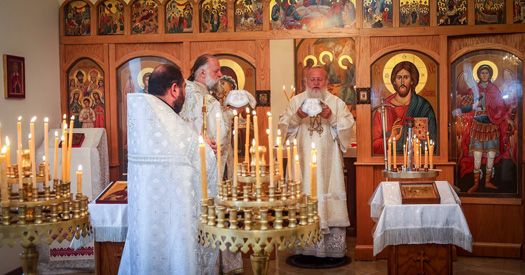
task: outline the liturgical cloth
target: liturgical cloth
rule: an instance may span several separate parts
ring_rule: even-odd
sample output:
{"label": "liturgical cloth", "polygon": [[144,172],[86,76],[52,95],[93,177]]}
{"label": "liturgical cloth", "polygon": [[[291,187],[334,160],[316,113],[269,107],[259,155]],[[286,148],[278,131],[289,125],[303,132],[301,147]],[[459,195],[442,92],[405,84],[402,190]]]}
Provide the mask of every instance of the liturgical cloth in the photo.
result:
{"label": "liturgical cloth", "polygon": [[[128,111],[127,121],[128,135],[128,233],[118,274],[213,274],[219,250],[205,249],[196,241],[198,233],[199,203],[202,197],[201,190],[201,179],[198,134],[191,130],[185,122],[164,102],[151,94],[127,94]],[[206,146],[206,164],[209,198],[217,194],[217,164],[211,147]]]}
{"label": "liturgical cloth", "polygon": [[445,181],[436,181],[436,185],[441,199],[441,204],[401,204],[401,192],[399,186],[399,182],[382,182],[375,191],[369,203],[371,206],[371,216],[373,220],[377,222],[376,230],[373,235],[374,241],[374,255],[376,255],[389,245],[434,243],[439,244],[453,244],[471,252],[472,250],[472,237],[466,220],[460,206],[461,202],[449,183]]}

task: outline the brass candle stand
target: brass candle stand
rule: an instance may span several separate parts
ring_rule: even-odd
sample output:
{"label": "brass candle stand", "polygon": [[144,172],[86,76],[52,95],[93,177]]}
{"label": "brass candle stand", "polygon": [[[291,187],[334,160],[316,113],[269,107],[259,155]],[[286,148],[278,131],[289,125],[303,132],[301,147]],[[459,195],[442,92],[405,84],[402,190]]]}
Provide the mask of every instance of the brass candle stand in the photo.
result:
{"label": "brass candle stand", "polygon": [[[272,173],[268,173],[268,166],[260,164],[260,184],[256,183],[255,164],[253,163],[248,171],[248,163],[238,164],[237,183],[236,187],[230,179],[219,184],[217,198],[204,199],[201,203],[198,240],[201,245],[214,248],[218,246],[221,251],[228,249],[233,252],[241,251],[246,253],[251,249],[253,253],[250,258],[254,274],[267,274],[269,259],[269,255],[273,250],[275,244],[281,252],[287,248],[292,249],[298,246],[303,248],[307,245],[315,244],[323,238],[320,229],[320,219],[317,213],[317,198],[308,197],[301,193],[301,185],[299,181],[279,182],[280,177],[278,169]],[[281,183],[278,187],[269,185],[270,177],[274,177],[274,182]]]}
{"label": "brass candle stand", "polygon": [[[37,265],[39,255],[35,247],[40,244],[43,238],[46,243],[50,244],[55,240],[60,243],[65,240],[70,241],[74,238],[78,239],[92,233],[92,229],[89,221],[88,204],[88,198],[81,193],[77,193],[75,198],[70,191],[70,182],[65,183],[57,179],[53,179],[53,189],[47,184],[49,180],[45,178],[44,171],[47,165],[41,164],[36,175],[31,174],[30,164],[24,162],[20,170],[17,164],[7,167],[7,201],[2,201],[1,206],[2,212],[0,218],[0,248],[5,242],[12,248],[20,238],[23,251],[20,255],[24,274],[37,274]],[[38,188],[33,187],[33,175],[38,183],[43,183],[43,191],[39,191]],[[19,185],[19,173],[22,173],[22,185],[14,192],[13,185]]]}

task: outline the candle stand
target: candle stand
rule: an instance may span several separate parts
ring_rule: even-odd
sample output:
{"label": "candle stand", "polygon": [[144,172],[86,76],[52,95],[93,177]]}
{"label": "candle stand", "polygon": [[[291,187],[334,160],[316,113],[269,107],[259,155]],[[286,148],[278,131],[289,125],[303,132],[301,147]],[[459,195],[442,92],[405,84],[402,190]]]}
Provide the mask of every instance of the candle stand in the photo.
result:
{"label": "candle stand", "polygon": [[[37,274],[37,265],[39,255],[35,247],[40,244],[43,237],[46,243],[50,244],[55,240],[60,243],[65,239],[70,242],[73,238],[77,239],[92,233],[92,229],[89,220],[89,214],[87,210],[88,198],[81,193],[77,193],[75,198],[70,191],[70,182],[65,183],[57,179],[53,180],[53,191],[44,175],[45,165],[40,165],[36,175],[31,174],[30,164],[24,160],[21,170],[16,164],[7,168],[7,182],[8,190],[7,201],[2,201],[1,205],[2,211],[0,218],[0,248],[6,240],[8,246],[13,247],[19,238],[24,251],[20,254],[24,274]],[[44,183],[43,192],[32,186],[33,177],[37,177],[35,182]],[[19,173],[22,173],[22,184],[15,193],[12,186],[19,183]]]}
{"label": "candle stand", "polygon": [[278,182],[281,177],[278,170],[273,173],[268,173],[268,166],[260,164],[260,181],[258,185],[255,172],[256,168],[253,163],[248,171],[248,163],[238,163],[237,176],[238,186],[233,185],[231,180],[224,181],[219,185],[217,198],[206,199],[201,202],[198,240],[202,246],[218,248],[223,251],[227,249],[233,252],[240,250],[245,253],[251,249],[253,253],[250,258],[254,274],[267,274],[270,254],[276,244],[279,251],[315,244],[321,240],[320,219],[317,213],[317,198],[308,197],[301,193],[301,185],[299,181],[284,184],[281,180],[279,187],[269,186],[270,177],[274,177],[274,182]]}

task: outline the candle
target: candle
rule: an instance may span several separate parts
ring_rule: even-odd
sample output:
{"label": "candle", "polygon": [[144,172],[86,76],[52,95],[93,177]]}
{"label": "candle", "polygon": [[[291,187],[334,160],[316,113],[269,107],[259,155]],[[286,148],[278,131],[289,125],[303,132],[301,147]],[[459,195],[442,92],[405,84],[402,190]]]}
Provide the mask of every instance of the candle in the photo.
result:
{"label": "candle", "polygon": [[314,154],[318,153],[317,152],[317,150],[315,148],[315,144],[316,143],[312,142],[311,157],[311,161],[309,162],[313,162],[313,158]]}
{"label": "candle", "polygon": [[255,147],[255,153],[256,173],[256,182],[257,186],[261,186],[260,177],[260,162],[259,147],[259,143],[258,124],[258,118],[255,111],[253,111],[253,121],[254,127]]}
{"label": "candle", "polygon": [[6,147],[5,157],[6,169],[11,165],[10,156],[10,144],[9,139],[6,135],[6,142],[5,149]]}
{"label": "candle", "polygon": [[288,101],[289,101],[289,99],[288,95],[286,91],[285,85],[283,85],[283,92],[285,95]]}
{"label": "candle", "polygon": [[430,168],[432,169],[434,168],[433,163],[434,146],[434,141],[432,140],[430,140],[429,150],[430,152]]}
{"label": "candle", "polygon": [[18,146],[17,154],[18,172],[19,177],[18,175],[19,182],[18,180],[18,187],[20,191],[23,185],[22,179],[23,175],[22,158],[22,147],[21,124],[22,117],[20,116],[18,117],[17,128],[17,136],[18,142],[17,146]]}
{"label": "candle", "polygon": [[419,162],[418,164],[419,157],[419,153],[421,152],[417,151],[415,153],[416,165],[416,169],[420,168],[419,167]]}
{"label": "candle", "polygon": [[218,113],[216,113],[216,117],[217,133],[217,155],[218,175],[218,186],[220,186],[221,181],[222,177],[221,170],[221,144],[220,121],[220,114]]}
{"label": "candle", "polygon": [[293,164],[293,160],[291,157],[291,148],[289,140],[286,141],[287,163],[288,177],[288,181],[293,180],[292,175],[292,170],[291,168]]}
{"label": "candle", "polygon": [[206,166],[206,162],[205,149],[204,142],[202,136],[199,136],[199,145],[201,164],[201,179],[202,197],[204,201],[208,198],[207,191],[207,181]]}
{"label": "candle", "polygon": [[295,159],[295,155],[296,156],[298,155],[297,142],[297,141],[294,137],[293,144],[294,142],[293,151],[293,159]]}
{"label": "candle", "polygon": [[[49,161],[48,151],[48,119],[47,116],[44,120],[44,138],[45,152],[44,157],[45,155],[45,162],[46,172],[50,172],[47,170],[49,166],[47,162]],[[44,183],[47,184],[48,179],[47,176]]]}
{"label": "candle", "polygon": [[70,122],[70,129],[68,145],[67,158],[67,162],[66,173],[67,182],[71,182],[70,178],[71,172],[71,158],[72,144],[73,132],[75,116],[72,116]]}
{"label": "candle", "polygon": [[299,156],[297,155],[295,155],[295,176],[294,178],[296,182],[299,182],[301,179],[300,175],[300,171]]}
{"label": "candle", "polygon": [[424,168],[428,168],[428,148],[426,144],[425,147],[425,151],[424,164]]}
{"label": "candle", "polygon": [[82,165],[80,165],[78,166],[77,177],[77,194],[82,194]]}
{"label": "candle", "polygon": [[234,186],[237,186],[237,180],[238,152],[238,117],[237,112],[235,109],[233,112],[235,116],[234,119],[234,164],[233,171],[234,169],[233,178],[233,182]]}
{"label": "candle", "polygon": [[419,145],[418,143],[419,155],[419,159],[418,163],[419,167],[422,167],[422,163],[423,164],[421,160],[422,154],[423,156],[423,150],[421,142]]}
{"label": "candle", "polygon": [[406,169],[407,167],[407,151],[405,143],[403,146],[403,152],[404,156],[403,165]]}
{"label": "candle", "polygon": [[273,176],[274,172],[274,168],[273,149],[274,151],[273,145],[273,141],[272,136],[273,138],[272,121],[272,117],[270,112],[267,112],[268,117],[269,129],[267,129],[269,148],[269,168],[270,184],[269,182],[270,187],[274,187],[274,181]]}
{"label": "candle", "polygon": [[64,135],[63,134],[61,138],[62,146],[61,150],[62,148],[61,171],[61,177],[62,183],[65,183],[65,162],[67,157],[66,148],[66,140]]}
{"label": "candle", "polygon": [[0,148],[1,146],[1,122],[0,124]]}
{"label": "candle", "polygon": [[37,188],[36,181],[36,175],[37,177],[36,170],[36,165],[35,154],[34,150],[32,150],[34,143],[34,142],[30,134],[29,136],[29,140],[30,154],[31,169],[32,177],[32,186],[33,188]]}
{"label": "candle", "polygon": [[283,164],[283,156],[282,147],[281,136],[281,132],[279,128],[277,132],[278,136],[277,138],[278,152],[277,150],[278,155],[279,171],[281,181],[283,178],[284,173]]}
{"label": "candle", "polygon": [[49,174],[48,174],[49,172],[47,168],[48,168],[48,165],[46,161],[46,156],[43,156],[44,170],[44,179],[43,186],[47,186],[48,184]]}
{"label": "candle", "polygon": [[66,119],[67,117],[65,113],[63,116],[62,127],[60,128],[64,128],[65,126],[66,125],[67,125]]}
{"label": "candle", "polygon": [[7,175],[6,172],[5,159],[6,147],[5,147],[1,150],[0,155],[0,170],[1,198],[2,203],[7,203],[8,199]]}
{"label": "candle", "polygon": [[427,145],[431,144],[430,143],[430,140],[429,133],[427,130],[427,137],[426,135],[427,139]]}
{"label": "candle", "polygon": [[31,120],[30,125],[31,141],[30,145],[31,143],[30,155],[32,167],[32,178],[33,188],[37,188],[36,181],[36,172],[35,145],[34,123],[35,122],[37,117],[35,115]]}
{"label": "candle", "polygon": [[57,174],[57,163],[58,155],[57,157],[58,151],[58,133],[59,132],[55,131],[55,142],[54,159],[54,179],[58,179]]}
{"label": "candle", "polygon": [[396,147],[396,139],[397,138],[393,137],[393,143],[392,147],[393,147],[392,153],[393,163],[393,167],[394,169],[397,168],[397,161],[396,156],[397,158]]}
{"label": "candle", "polygon": [[388,141],[387,158],[387,165],[389,171],[391,167],[391,157],[392,143],[392,139],[389,139]]}
{"label": "candle", "polygon": [[249,156],[249,152],[250,146],[249,147],[250,133],[250,112],[249,108],[246,108],[247,117],[246,118],[246,136],[245,155],[245,161],[247,164],[247,172],[249,172],[250,168]]}
{"label": "candle", "polygon": [[314,154],[312,159],[311,168],[311,196],[313,197],[317,197],[317,176],[316,171],[317,167],[316,158],[316,154]]}

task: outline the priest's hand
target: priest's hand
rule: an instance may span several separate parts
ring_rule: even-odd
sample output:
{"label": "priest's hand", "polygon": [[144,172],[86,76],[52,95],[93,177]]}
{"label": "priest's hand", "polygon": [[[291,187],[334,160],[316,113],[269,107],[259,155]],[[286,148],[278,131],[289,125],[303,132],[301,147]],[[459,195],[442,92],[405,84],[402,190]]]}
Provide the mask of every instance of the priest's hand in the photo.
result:
{"label": "priest's hand", "polygon": [[319,115],[320,116],[325,119],[329,119],[332,114],[332,112],[329,106],[328,105],[324,105],[323,109]]}
{"label": "priest's hand", "polygon": [[303,119],[307,117],[308,116],[304,111],[303,112],[301,108],[298,108],[297,112],[296,113],[299,118]]}
{"label": "priest's hand", "polygon": [[210,139],[210,137],[206,137],[205,141],[211,148],[216,155],[217,152],[217,147],[216,142]]}

